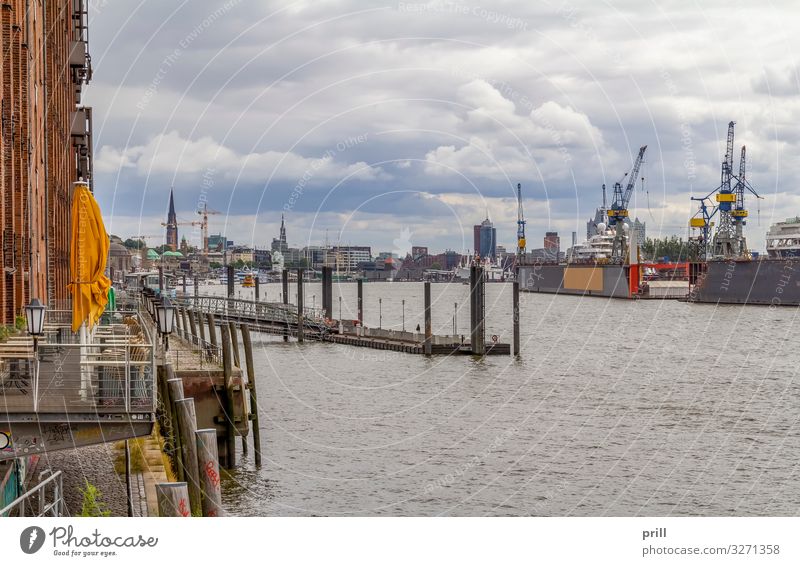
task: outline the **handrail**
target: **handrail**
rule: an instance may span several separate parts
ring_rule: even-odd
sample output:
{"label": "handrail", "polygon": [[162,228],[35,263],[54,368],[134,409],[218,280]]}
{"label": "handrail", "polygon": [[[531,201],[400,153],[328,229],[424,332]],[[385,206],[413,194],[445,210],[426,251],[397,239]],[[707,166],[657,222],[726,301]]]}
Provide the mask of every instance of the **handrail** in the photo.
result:
{"label": "handrail", "polygon": [[[63,499],[63,475],[61,470],[58,470],[29,490],[0,510],[0,516],[4,516],[20,505],[20,517],[25,517],[25,501],[32,497],[34,494],[39,493],[39,511],[36,517],[42,517],[48,515],[56,517],[62,516],[64,500]],[[53,501],[46,504],[46,488],[50,483],[54,483],[53,497]],[[47,472],[50,470],[46,470],[40,476]]]}

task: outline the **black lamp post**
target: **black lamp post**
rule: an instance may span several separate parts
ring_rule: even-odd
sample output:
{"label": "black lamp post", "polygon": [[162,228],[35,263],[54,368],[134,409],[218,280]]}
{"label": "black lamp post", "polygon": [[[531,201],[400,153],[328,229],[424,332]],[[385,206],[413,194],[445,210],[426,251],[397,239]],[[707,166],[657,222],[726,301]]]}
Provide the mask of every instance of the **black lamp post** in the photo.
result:
{"label": "black lamp post", "polygon": [[156,320],[159,331],[164,337],[164,343],[165,351],[168,351],[168,337],[171,332],[172,334],[176,310],[167,296],[164,296],[159,305],[155,307],[157,315]]}
{"label": "black lamp post", "polygon": [[25,307],[27,330],[33,339],[34,365],[34,398],[33,403],[35,412],[38,412],[39,367],[38,350],[38,339],[43,333],[46,307],[42,304],[38,298],[33,298],[30,304]]}
{"label": "black lamp post", "polygon": [[37,352],[38,346],[38,339],[43,333],[46,306],[42,304],[38,298],[33,298],[30,304],[25,307],[27,328],[28,334],[33,336],[34,352]]}

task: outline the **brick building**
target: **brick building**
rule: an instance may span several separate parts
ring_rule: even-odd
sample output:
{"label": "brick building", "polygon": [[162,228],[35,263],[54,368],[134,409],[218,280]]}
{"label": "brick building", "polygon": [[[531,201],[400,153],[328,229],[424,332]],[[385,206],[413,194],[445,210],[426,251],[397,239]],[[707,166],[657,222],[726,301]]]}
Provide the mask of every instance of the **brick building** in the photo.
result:
{"label": "brick building", "polygon": [[79,176],[91,180],[92,163],[91,140],[91,109],[80,106],[82,88],[91,79],[91,67],[87,43],[87,0],[4,0],[0,5],[0,112],[1,116],[0,155],[0,218],[2,222],[2,246],[0,253],[3,270],[0,280],[0,324],[10,324],[31,298],[36,297],[53,307],[65,307],[67,303],[69,276],[69,222],[72,184]]}

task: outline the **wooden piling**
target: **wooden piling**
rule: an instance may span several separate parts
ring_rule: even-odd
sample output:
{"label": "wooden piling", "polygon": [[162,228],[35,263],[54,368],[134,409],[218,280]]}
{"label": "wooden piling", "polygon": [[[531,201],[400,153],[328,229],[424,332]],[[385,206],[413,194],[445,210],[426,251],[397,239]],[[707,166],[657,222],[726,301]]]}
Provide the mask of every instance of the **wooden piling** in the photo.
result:
{"label": "wooden piling", "polygon": [[158,266],[158,280],[159,290],[162,291],[164,290],[164,281],[163,266]]}
{"label": "wooden piling", "polygon": [[232,358],[230,332],[229,326],[225,324],[221,325],[222,348],[223,370],[225,394],[226,436],[226,456],[224,466],[229,469],[236,467],[235,435],[234,420],[235,422],[234,409],[232,375]]}
{"label": "wooden piling", "polygon": [[257,396],[256,377],[254,366],[252,343],[248,325],[241,325],[241,331],[247,369],[248,387],[250,395],[250,410],[252,417],[252,425],[253,443],[255,454],[255,462],[256,466],[261,466],[261,445]]}
{"label": "wooden piling", "polygon": [[429,280],[424,283],[424,323],[425,327],[424,350],[425,355],[432,355],[432,330],[431,307],[431,284]]}
{"label": "wooden piling", "polygon": [[231,345],[233,356],[233,362],[235,367],[241,368],[239,347],[238,343],[238,339],[236,329],[236,325],[233,321],[229,321],[228,325],[229,327],[231,341]]}
{"label": "wooden piling", "polygon": [[191,440],[195,438],[195,433],[197,429],[195,407],[193,398],[185,398],[175,402],[180,432],[183,441],[181,445],[186,480],[192,512],[198,515],[201,511],[200,480],[198,467],[196,443]]}
{"label": "wooden piling", "polygon": [[471,266],[471,273],[470,289],[471,303],[471,349],[473,354],[482,356],[485,355],[485,317],[484,290],[485,280],[483,267],[479,266]]}
{"label": "wooden piling", "polygon": [[194,292],[194,296],[197,297],[199,296],[199,281],[197,277],[197,274],[194,275],[193,284]]}
{"label": "wooden piling", "polygon": [[512,285],[512,306],[513,328],[513,356],[520,356],[520,311],[519,298],[520,288],[518,278],[519,272],[517,268],[517,279],[515,279]]}
{"label": "wooden piling", "polygon": [[191,510],[189,500],[188,487],[186,482],[156,483],[156,492],[159,516],[162,517],[191,517]]}
{"label": "wooden piling", "polygon": [[203,429],[195,431],[197,457],[200,480],[201,509],[204,517],[220,517],[225,515],[221,502],[221,488],[216,429]]}
{"label": "wooden piling", "polygon": [[187,287],[186,278],[186,274],[183,274],[182,277],[182,292],[184,296],[186,295]]}
{"label": "wooden piling", "polygon": [[206,315],[209,331],[209,340],[215,351],[218,347],[218,343],[217,339],[215,319],[213,313],[206,313]]}
{"label": "wooden piling", "polygon": [[185,307],[180,307],[181,312],[182,326],[183,335],[184,339],[189,339],[190,328],[189,328],[186,309]]}
{"label": "wooden piling", "polygon": [[304,307],[303,278],[304,270],[298,267],[297,272],[297,341],[300,343],[304,342]]}
{"label": "wooden piling", "polygon": [[202,342],[205,343],[206,341],[205,325],[203,319],[203,314],[199,312],[197,314],[197,320],[196,320],[199,332],[199,335]]}
{"label": "wooden piling", "polygon": [[260,280],[258,276],[256,276],[254,282],[255,282],[254,293],[255,301],[259,301],[260,297]]}
{"label": "wooden piling", "polygon": [[176,456],[176,465],[179,479],[185,482],[185,470],[183,462],[182,447],[181,447],[183,439],[181,437],[176,405],[177,401],[184,398],[183,383],[182,379],[174,377],[174,373],[170,365],[167,365],[167,373],[168,403],[170,406],[170,416]]}
{"label": "wooden piling", "polygon": [[[282,269],[282,300],[284,305],[289,305],[289,273],[287,269]],[[283,336],[284,343],[289,340],[288,327],[288,319],[287,322],[287,326]]]}
{"label": "wooden piling", "polygon": [[195,344],[197,337],[197,330],[195,318],[193,310],[188,310],[188,315],[190,327],[191,335],[191,343]]}

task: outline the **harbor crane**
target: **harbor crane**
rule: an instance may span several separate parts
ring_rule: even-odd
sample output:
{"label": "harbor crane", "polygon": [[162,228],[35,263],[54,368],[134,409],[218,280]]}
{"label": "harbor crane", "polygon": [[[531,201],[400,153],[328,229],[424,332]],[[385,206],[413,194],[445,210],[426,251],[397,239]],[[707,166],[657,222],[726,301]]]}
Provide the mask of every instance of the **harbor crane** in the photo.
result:
{"label": "harbor crane", "polygon": [[209,252],[208,239],[209,241],[208,228],[208,215],[214,215],[221,214],[221,212],[214,210],[209,210],[206,202],[205,204],[204,202],[202,210],[198,210],[197,213],[202,216],[202,220],[198,222],[192,222],[192,225],[200,225],[202,233],[203,253],[207,256]]}
{"label": "harbor crane", "polygon": [[[628,244],[625,232],[625,221],[629,216],[628,206],[643,161],[647,146],[641,147],[630,172],[625,174],[613,187],[613,194],[611,206],[607,211],[609,226],[614,226],[616,230],[612,246],[611,261],[615,263],[624,263],[628,257]],[[628,181],[623,189],[622,183],[627,176]]]}
{"label": "harbor crane", "polygon": [[[743,230],[749,213],[745,206],[745,191],[749,191],[758,199],[762,198],[746,179],[746,146],[742,146],[740,159],[738,176],[733,174],[734,132],[735,122],[731,121],[728,125],[725,157],[721,167],[720,185],[704,197],[690,197],[701,204],[699,210],[690,220],[690,227],[700,229],[700,235],[696,238],[702,259],[706,260],[710,257],[717,259],[749,258],[749,252]],[[719,222],[712,240],[710,239],[711,219],[719,213]],[[716,205],[710,211],[707,203],[711,198],[715,194]]]}
{"label": "harbor crane", "polygon": [[526,248],[525,228],[526,222],[524,218],[523,207],[521,192],[521,184],[517,183],[517,190],[518,213],[517,226],[517,265],[521,264],[525,254]]}

